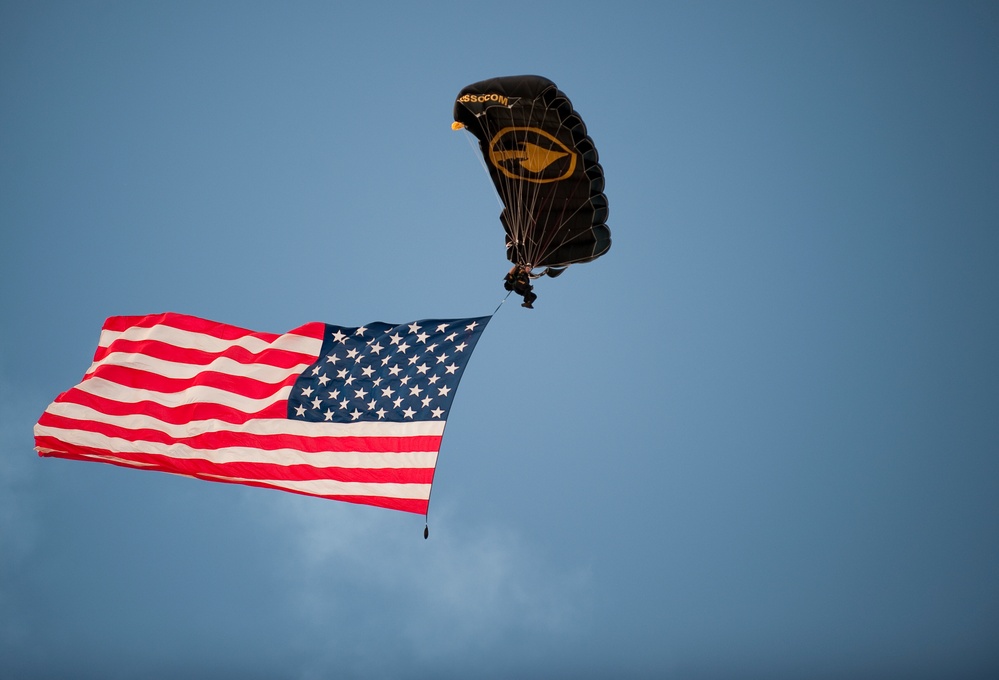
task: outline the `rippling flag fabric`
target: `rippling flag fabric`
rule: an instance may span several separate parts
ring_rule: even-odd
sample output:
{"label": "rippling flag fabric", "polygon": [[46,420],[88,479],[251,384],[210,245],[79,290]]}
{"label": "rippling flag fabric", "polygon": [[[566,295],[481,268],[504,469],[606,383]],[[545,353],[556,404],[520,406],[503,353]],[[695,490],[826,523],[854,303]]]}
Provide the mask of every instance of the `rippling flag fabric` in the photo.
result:
{"label": "rippling flag fabric", "polygon": [[336,500],[426,514],[441,441],[458,382],[489,317],[423,320],[400,325],[378,322],[355,328],[312,322],[283,334],[261,333],[185,315],[166,313],[147,316],[117,316],[106,320],[93,362],[80,383],[61,395],[46,409],[34,429],[36,450],[44,456],[103,462],[121,466],[179,474],[207,480],[265,487]]}

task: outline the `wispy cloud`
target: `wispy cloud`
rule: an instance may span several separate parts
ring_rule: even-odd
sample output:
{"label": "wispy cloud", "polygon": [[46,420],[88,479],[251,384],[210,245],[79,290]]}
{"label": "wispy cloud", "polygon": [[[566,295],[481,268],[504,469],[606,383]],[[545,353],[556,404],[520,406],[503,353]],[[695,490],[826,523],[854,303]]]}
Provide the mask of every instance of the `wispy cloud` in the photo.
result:
{"label": "wispy cloud", "polygon": [[[587,565],[562,564],[512,529],[497,523],[475,527],[463,520],[456,508],[436,502],[430,541],[423,541],[421,519],[405,514],[294,497],[272,497],[267,502],[266,523],[286,537],[289,552],[280,558],[289,571],[285,583],[295,614],[311,628],[324,623],[332,639],[354,638],[358,644],[367,644],[374,633],[387,653],[432,666],[459,651],[491,649],[507,640],[572,636],[587,627],[592,603],[592,580]],[[393,611],[395,616],[387,621],[385,611]]]}

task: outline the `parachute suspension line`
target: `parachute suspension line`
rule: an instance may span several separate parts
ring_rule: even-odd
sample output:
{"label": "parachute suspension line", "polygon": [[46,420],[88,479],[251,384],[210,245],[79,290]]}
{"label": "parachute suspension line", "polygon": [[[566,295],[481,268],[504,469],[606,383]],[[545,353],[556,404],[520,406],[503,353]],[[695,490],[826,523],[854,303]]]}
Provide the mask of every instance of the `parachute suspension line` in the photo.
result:
{"label": "parachute suspension line", "polygon": [[[558,214],[557,207],[552,200],[546,201],[542,206],[540,202],[542,185],[538,183],[531,183],[531,194],[527,201],[527,213],[533,221],[541,223],[544,227],[539,230],[535,228],[530,233],[537,235],[537,240],[531,240],[529,260],[533,266],[544,261],[550,253],[555,250],[550,246],[563,223],[553,224],[551,218],[553,213]],[[545,108],[542,127],[547,127],[552,116],[556,116],[557,120],[553,121],[557,137],[562,131],[564,124],[556,109]],[[537,105],[537,99],[532,105],[532,119]]]}
{"label": "parachute suspension line", "polygon": [[[545,260],[549,252],[549,242],[562,224],[554,225],[550,222],[552,213],[555,208],[554,201],[548,200],[543,207],[546,213],[543,219],[537,210],[538,218],[547,227],[539,232],[539,242],[535,244],[536,252],[535,259],[538,263]],[[555,136],[559,137],[562,131],[563,122],[557,113],[557,109],[546,107],[544,115],[544,121],[545,125],[549,125],[549,117],[554,115],[557,119],[556,124],[556,132]],[[533,208],[538,208],[537,200]],[[532,215],[536,211],[532,209]],[[557,98],[557,90],[555,95]]]}
{"label": "parachute suspension line", "polygon": [[[532,198],[525,190],[534,188],[497,168],[491,171],[496,181],[497,188],[506,207],[503,220],[510,239],[509,250],[510,259],[515,263],[526,266],[533,265],[534,251],[531,239],[533,215],[531,210]],[[523,149],[529,138],[522,122],[514,114],[512,108],[507,108],[509,115],[497,120],[494,125],[488,125],[489,119],[481,118],[486,136],[490,141],[503,129],[510,128],[514,130],[514,143]],[[489,143],[484,143],[482,149],[484,157],[490,154]]]}
{"label": "parachute suspension line", "polygon": [[[495,197],[502,212],[506,206],[504,219],[510,238],[511,259],[517,264],[530,264],[535,254],[529,239],[532,225],[522,221],[519,216],[532,215],[532,211],[523,209],[536,203],[536,199],[518,192],[517,187],[528,183],[516,181],[502,172],[496,172],[494,176],[497,180]],[[511,115],[508,125],[502,123],[492,126],[488,124],[488,120],[483,113],[478,120],[490,141],[503,127],[516,127],[516,122]],[[478,158],[480,166],[488,176],[493,174],[485,159],[489,154],[488,143],[484,141],[477,144],[479,148],[475,154]],[[471,148],[476,152],[474,136],[466,127],[466,138]],[[526,132],[524,132],[522,142],[527,142]],[[536,194],[538,188],[531,187]]]}
{"label": "parachute suspension line", "polygon": [[[532,240],[531,264],[537,266],[545,258],[544,243],[547,227],[537,230],[537,223],[540,219],[542,225],[547,225],[547,217],[541,221],[540,209],[543,195],[541,183],[531,183],[530,194],[530,214],[535,223],[530,233],[539,236],[541,240]],[[552,112],[545,110],[543,116],[545,125]],[[547,205],[547,213],[551,213],[551,205],[550,201],[544,201]],[[532,103],[532,117],[534,108],[538,107],[538,102]]]}
{"label": "parachute suspension line", "polygon": [[[477,149],[478,143],[475,139],[473,134],[466,128],[464,128],[464,135],[473,153],[473,156],[477,158],[480,166],[488,178],[490,175],[489,169],[481,152]],[[497,194],[493,194],[502,209],[502,202],[501,197]]]}
{"label": "parachute suspension line", "polygon": [[[524,261],[533,268],[546,260],[549,255],[565,242],[566,236],[562,234],[562,243],[553,242],[562,231],[561,227],[566,223],[563,218],[557,223],[552,221],[554,215],[564,215],[565,205],[557,206],[553,200],[542,200],[542,184],[535,182],[520,182],[524,190],[520,200],[521,212],[532,223],[522,225],[525,232],[525,250]],[[565,127],[565,122],[559,114],[557,108],[550,107],[542,101],[540,105],[544,106],[542,127],[553,126],[556,131],[558,137]],[[535,109],[539,104],[540,98],[532,102],[530,118],[534,119]],[[526,130],[522,142],[527,143]],[[564,204],[569,199],[563,199]]]}
{"label": "parachute suspension line", "polygon": [[[557,231],[553,231],[549,239],[545,245],[543,257],[545,257],[559,248],[574,241],[574,240],[585,237],[585,233],[564,233],[561,238],[556,244],[554,241],[554,236]],[[563,213],[565,219],[558,224],[559,228],[568,221],[583,208],[582,204],[570,213]],[[566,198],[566,203],[569,201]]]}
{"label": "parachute suspension line", "polygon": [[[530,250],[526,248],[530,225],[521,222],[517,217],[526,213],[522,208],[525,202],[516,190],[517,182],[502,173],[496,173],[494,178],[499,179],[494,196],[503,213],[504,207],[509,206],[505,213],[504,221],[508,229],[511,242],[512,258],[517,264],[526,264],[529,260]],[[482,168],[488,177],[493,174],[484,158],[490,154],[487,142],[478,142],[479,149],[476,155]],[[483,112],[480,116],[480,123],[490,141],[506,125],[494,127],[488,124],[488,120]],[[466,129],[466,138],[470,146],[475,150],[474,135]],[[511,116],[511,128],[515,123]]]}
{"label": "parachute suspension line", "polygon": [[[552,203],[547,206],[547,215],[542,222],[552,226],[541,234],[545,238],[539,245],[539,253],[535,261],[544,261],[561,247],[581,238],[586,238],[586,234],[582,232],[573,233],[564,231],[560,228],[567,223],[585,207],[591,204],[589,200],[576,207],[572,212],[565,212],[570,200],[565,197],[558,213],[562,217],[557,224],[550,222],[551,214],[558,208]],[[557,132],[561,133],[566,127],[566,121],[559,117],[557,124]],[[575,115],[570,121],[578,125],[583,125],[585,135],[585,124]],[[559,241],[555,240],[557,236],[560,236]]]}
{"label": "parachute suspension line", "polygon": [[[538,231],[538,205],[541,194],[541,183],[511,179],[509,183],[516,207],[512,212],[522,218],[517,224],[517,240],[519,244],[517,262],[525,266],[529,271],[536,267],[540,260],[539,244],[535,237]],[[522,149],[527,149],[530,141],[528,125],[517,125],[518,121],[511,119],[511,127],[521,127],[518,143]],[[538,100],[532,100],[528,120],[534,120]]]}
{"label": "parachute suspension line", "polygon": [[[473,142],[474,136],[465,128],[465,135],[470,147],[473,151],[473,155],[479,158],[480,166],[488,177],[490,173],[488,167],[482,154],[477,152],[475,148],[476,142]],[[513,292],[511,289],[500,301],[494,310],[493,315],[497,313]],[[501,209],[503,208],[503,198],[497,193],[495,196],[500,205]],[[428,528],[425,527],[424,537],[427,538]],[[507,191],[508,196],[513,192]],[[485,127],[484,120],[483,127]]]}
{"label": "parachute suspension line", "polygon": [[[523,209],[525,198],[520,190],[523,182],[517,182],[512,178],[504,175],[506,190],[510,200],[510,209],[507,216],[510,223],[515,249],[514,261],[518,264],[527,264],[530,260],[529,245],[527,241],[529,233],[529,225],[522,221],[529,212]],[[523,144],[518,138],[517,143]]]}
{"label": "parachute suspension line", "polygon": [[[536,222],[540,220],[542,225],[547,225],[539,231],[536,227],[531,233],[538,235],[540,240],[533,242],[532,264],[537,265],[545,260],[546,254],[544,241],[549,230],[548,221],[552,206],[550,200],[544,200],[545,206],[540,205],[543,199],[542,184],[538,183],[532,183],[531,209],[530,214]],[[553,112],[546,107],[544,114],[544,126]],[[541,216],[541,207],[545,207],[547,214],[543,219]],[[539,105],[537,101],[532,106],[532,110]]]}
{"label": "parachute suspension line", "polygon": [[[508,229],[511,242],[511,258],[515,264],[526,264],[528,260],[527,240],[529,233],[529,225],[523,223],[520,218],[526,213],[522,208],[523,199],[518,190],[521,182],[516,181],[513,177],[499,170],[496,176],[501,179],[505,202],[508,208],[505,213],[504,220]],[[490,130],[490,138],[494,137],[505,127],[514,128],[518,127],[511,108],[509,120],[497,124],[497,128]]]}

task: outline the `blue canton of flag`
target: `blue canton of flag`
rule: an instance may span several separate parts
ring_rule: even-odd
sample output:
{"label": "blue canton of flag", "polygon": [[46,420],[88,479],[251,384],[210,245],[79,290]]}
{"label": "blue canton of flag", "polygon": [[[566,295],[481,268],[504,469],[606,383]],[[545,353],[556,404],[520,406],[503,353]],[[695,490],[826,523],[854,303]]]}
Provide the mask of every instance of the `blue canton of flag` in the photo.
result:
{"label": "blue canton of flag", "polygon": [[300,374],[294,385],[288,403],[288,417],[294,420],[347,423],[365,421],[401,422],[446,420],[458,382],[474,347],[490,317],[464,319],[422,320],[408,324],[396,325],[380,322],[353,328],[327,324],[319,359]]}

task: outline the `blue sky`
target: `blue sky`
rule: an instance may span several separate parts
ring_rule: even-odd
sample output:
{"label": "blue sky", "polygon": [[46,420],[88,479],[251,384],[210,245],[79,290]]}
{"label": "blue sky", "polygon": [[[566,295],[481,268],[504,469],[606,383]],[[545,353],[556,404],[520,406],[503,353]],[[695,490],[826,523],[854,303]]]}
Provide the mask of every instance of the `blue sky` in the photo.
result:
{"label": "blue sky", "polygon": [[[666,677],[685,678],[994,677],[999,671],[999,266],[999,14],[994,3],[856,2],[460,3],[0,2],[0,676],[29,678],[271,678]],[[435,481],[427,542],[420,516],[178,477],[35,456],[31,429],[48,402],[83,376],[106,316],[175,311],[276,333],[315,319],[343,325],[490,314],[502,299],[505,262],[498,201],[467,134],[450,130],[452,99],[470,81],[522,73],[547,75],[567,93],[587,123],[605,170],[614,244],[606,257],[539,284],[535,311],[503,305],[476,348],[452,408]]]}

